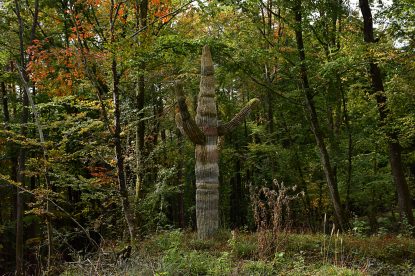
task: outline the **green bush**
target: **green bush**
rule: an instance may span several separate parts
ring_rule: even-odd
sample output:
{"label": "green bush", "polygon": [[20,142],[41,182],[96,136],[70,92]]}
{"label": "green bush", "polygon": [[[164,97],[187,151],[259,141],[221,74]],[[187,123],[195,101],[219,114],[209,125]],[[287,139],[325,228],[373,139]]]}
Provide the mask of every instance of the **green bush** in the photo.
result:
{"label": "green bush", "polygon": [[370,227],[368,222],[364,220],[360,219],[356,217],[352,222],[352,227],[353,233],[359,236],[364,236],[369,234],[370,232]]}
{"label": "green bush", "polygon": [[168,250],[174,248],[178,248],[182,243],[183,238],[184,234],[179,230],[174,230],[172,231],[168,231],[156,237],[155,244],[159,250],[163,251]]}

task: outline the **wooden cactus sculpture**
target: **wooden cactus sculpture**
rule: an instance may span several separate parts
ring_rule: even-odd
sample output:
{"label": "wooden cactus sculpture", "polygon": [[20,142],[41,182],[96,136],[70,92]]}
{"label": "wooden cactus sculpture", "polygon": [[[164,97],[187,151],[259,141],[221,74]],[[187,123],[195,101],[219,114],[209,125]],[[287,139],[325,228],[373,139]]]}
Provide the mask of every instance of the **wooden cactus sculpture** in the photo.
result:
{"label": "wooden cactus sculpture", "polygon": [[219,124],[217,117],[217,108],[215,99],[214,69],[210,50],[208,46],[203,47],[201,62],[201,74],[200,91],[198,97],[197,113],[194,121],[189,113],[181,86],[177,87],[178,112],[176,114],[176,123],[181,132],[187,136],[195,145],[195,156],[196,162],[195,166],[196,186],[196,208],[197,230],[199,239],[205,239],[210,237],[217,231],[219,224],[219,210],[218,206],[219,196],[219,172],[218,161],[219,157],[218,146],[218,137],[231,131],[243,121],[244,119],[259,102],[256,98],[251,100],[232,120],[225,124]]}

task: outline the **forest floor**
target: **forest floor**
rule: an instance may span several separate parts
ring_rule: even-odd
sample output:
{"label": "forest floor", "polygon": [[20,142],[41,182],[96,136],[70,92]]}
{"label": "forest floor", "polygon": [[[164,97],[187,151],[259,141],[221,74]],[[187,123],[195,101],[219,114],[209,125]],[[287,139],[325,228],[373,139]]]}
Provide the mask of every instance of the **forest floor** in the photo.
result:
{"label": "forest floor", "polygon": [[305,234],[296,234],[292,233],[275,235],[232,231],[222,231],[213,239],[202,241],[197,239],[195,233],[173,230],[164,232],[148,237],[133,247],[131,256],[125,260],[117,259],[115,252],[119,251],[122,245],[116,246],[107,241],[102,250],[89,258],[80,259],[76,262],[66,264],[62,275],[415,275],[415,239],[403,236],[380,235],[367,237],[354,234],[341,235]]}

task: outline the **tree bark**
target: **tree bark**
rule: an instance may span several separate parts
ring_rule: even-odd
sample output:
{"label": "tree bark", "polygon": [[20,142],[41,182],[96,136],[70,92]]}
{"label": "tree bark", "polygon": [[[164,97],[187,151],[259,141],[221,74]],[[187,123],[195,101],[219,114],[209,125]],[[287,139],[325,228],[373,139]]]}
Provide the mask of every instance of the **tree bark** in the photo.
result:
{"label": "tree bark", "polygon": [[[177,168],[177,182],[179,187],[178,192],[177,198],[178,210],[178,226],[183,229],[184,229],[185,225],[184,202],[184,191],[183,186],[184,188],[183,169],[183,163],[184,163],[182,158],[181,157],[178,161]],[[179,156],[182,156],[183,152],[183,137],[180,131],[177,131],[178,147]]]}
{"label": "tree bark", "polygon": [[4,80],[1,83],[1,97],[3,112],[3,117],[5,125],[5,129],[8,129],[8,124],[10,121],[10,117],[8,105],[8,99],[6,87]]}
{"label": "tree bark", "polygon": [[[131,210],[125,176],[124,157],[122,148],[121,133],[121,119],[119,87],[120,76],[118,72],[117,67],[116,55],[117,54],[113,53],[111,69],[112,75],[112,90],[114,109],[114,127],[113,136],[115,147],[115,153],[117,172],[117,177],[122,206],[129,233],[129,242],[132,243],[134,239],[135,232],[133,214]],[[118,9],[114,10],[115,4],[111,1],[110,19],[111,29],[111,43],[115,42],[114,26],[116,19],[118,15],[117,13]]]}
{"label": "tree bark", "polygon": [[[16,275],[24,275],[24,266],[23,264],[24,260],[23,256],[24,256],[23,248],[24,244],[23,235],[23,222],[24,204],[24,200],[19,187],[16,190]],[[18,0],[15,0],[15,12],[18,20],[19,32],[19,40],[20,60],[20,64],[21,68],[25,68],[24,45],[24,25],[23,21],[21,17],[20,8],[20,4]],[[27,126],[29,115],[28,109],[29,103],[27,94],[22,91],[22,103],[23,105],[21,117],[21,129],[20,133],[24,138],[27,134]],[[18,153],[18,159],[17,182],[24,187],[25,183],[25,176],[22,174],[25,169],[26,155],[26,150],[20,146]],[[26,73],[24,76],[27,81],[28,78]]]}
{"label": "tree bark", "polygon": [[[23,221],[24,205],[24,201],[23,197],[19,188],[17,188],[16,191],[16,275],[24,275],[23,254],[24,254],[23,249]],[[23,172],[25,168],[25,164],[26,156],[24,149],[19,149],[18,162],[18,169],[17,180],[20,184],[24,186],[25,178],[22,172]],[[23,134],[23,131],[20,132]]]}
{"label": "tree bark", "polygon": [[241,172],[241,162],[238,157],[235,161],[235,174],[230,180],[230,186],[232,187],[231,200],[231,211],[230,209],[231,217],[231,228],[237,228],[243,225],[245,216],[244,214],[243,197],[244,193],[243,192]]}
{"label": "tree bark", "polygon": [[[404,174],[401,156],[401,147],[396,133],[391,131],[385,131],[388,138],[388,142],[389,156],[393,178],[397,192],[398,198],[398,204],[401,217],[405,217],[411,225],[414,225],[414,219],[412,209],[411,197],[408,185]],[[380,117],[380,122],[383,127],[386,123],[385,121],[388,116],[388,111],[386,106],[387,102],[387,98],[384,93],[385,92],[380,69],[377,63],[373,60],[369,60],[369,68],[371,80],[372,92],[375,96]],[[364,41],[369,44],[376,43],[373,27],[373,20],[370,6],[368,0],[359,0],[359,5],[363,16],[364,34]]]}
{"label": "tree bark", "polygon": [[117,75],[117,66],[115,58],[113,58],[112,65],[113,87],[113,93],[114,115],[114,132],[113,136],[115,147],[115,152],[117,171],[117,177],[122,206],[129,233],[129,241],[132,242],[134,238],[134,229],[133,218],[128,196],[128,192],[125,179],[124,166],[124,159],[120,134],[121,132],[121,126],[119,94],[119,78]]}
{"label": "tree bark", "polygon": [[348,223],[346,219],[343,215],[337,184],[335,179],[330,161],[330,159],[321,129],[314,102],[313,96],[309,85],[307,69],[305,62],[306,62],[305,52],[302,31],[302,19],[301,0],[297,0],[294,7],[295,19],[296,24],[295,31],[297,45],[297,49],[300,61],[300,71],[302,83],[302,87],[305,97],[305,101],[311,125],[311,128],[315,138],[318,147],[325,176],[329,190],[331,199],[335,213],[335,215],[339,228],[343,231],[347,229]]}
{"label": "tree bark", "polygon": [[[140,195],[140,191],[142,187],[143,177],[143,171],[142,171],[145,140],[145,124],[143,119],[144,117],[145,93],[145,79],[144,75],[145,65],[143,62],[139,64],[139,73],[136,94],[136,104],[137,112],[139,112],[138,119],[138,123],[136,129],[136,191],[135,198],[136,196],[136,201],[139,200]],[[136,5],[138,9],[137,28],[139,30],[143,29],[147,26],[148,4],[148,0],[137,0]],[[144,34],[139,36],[138,46],[142,45],[142,40],[144,40]]]}
{"label": "tree bark", "polygon": [[338,80],[340,83],[341,94],[344,120],[347,134],[348,141],[347,160],[347,166],[346,189],[346,197],[345,208],[348,215],[349,215],[350,208],[351,202],[350,198],[350,194],[352,187],[352,182],[351,180],[352,176],[353,162],[352,164],[353,148],[353,143],[352,132],[349,115],[347,105],[345,94],[342,86],[340,78]]}

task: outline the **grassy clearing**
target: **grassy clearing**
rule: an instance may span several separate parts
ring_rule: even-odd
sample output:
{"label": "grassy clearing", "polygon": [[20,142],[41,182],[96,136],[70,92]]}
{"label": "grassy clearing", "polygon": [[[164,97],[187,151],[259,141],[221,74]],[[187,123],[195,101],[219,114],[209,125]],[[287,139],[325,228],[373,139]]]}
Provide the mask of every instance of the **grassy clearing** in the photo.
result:
{"label": "grassy clearing", "polygon": [[339,235],[285,234],[280,239],[278,249],[266,256],[258,253],[258,235],[254,233],[222,231],[213,239],[203,241],[197,240],[195,234],[191,232],[169,231],[152,236],[139,243],[136,247],[131,258],[126,261],[119,261],[102,254],[94,259],[90,259],[68,264],[63,275],[83,275],[87,274],[102,275],[269,275],[393,275],[415,275],[415,240],[410,238],[391,236],[384,236],[362,237],[350,235]]}

